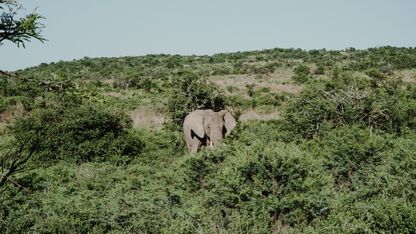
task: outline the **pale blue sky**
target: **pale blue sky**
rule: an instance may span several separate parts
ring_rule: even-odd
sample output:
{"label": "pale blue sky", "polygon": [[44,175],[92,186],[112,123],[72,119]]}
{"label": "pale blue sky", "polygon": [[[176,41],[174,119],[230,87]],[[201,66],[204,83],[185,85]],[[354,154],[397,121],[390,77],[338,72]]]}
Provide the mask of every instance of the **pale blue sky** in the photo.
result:
{"label": "pale blue sky", "polygon": [[0,48],[0,69],[13,70],[37,65],[43,62],[78,59],[85,56],[94,57],[132,56],[150,54],[164,54],[200,55],[227,52],[268,49],[272,48],[333,49],[344,49],[348,47],[363,48],[387,45],[411,47],[416,47],[416,0],[250,0],[118,0],[21,0],[22,5],[28,10],[35,9],[46,18],[43,22],[46,26],[43,35],[49,40],[43,44],[36,41],[27,44],[26,49],[19,48],[7,42]]}

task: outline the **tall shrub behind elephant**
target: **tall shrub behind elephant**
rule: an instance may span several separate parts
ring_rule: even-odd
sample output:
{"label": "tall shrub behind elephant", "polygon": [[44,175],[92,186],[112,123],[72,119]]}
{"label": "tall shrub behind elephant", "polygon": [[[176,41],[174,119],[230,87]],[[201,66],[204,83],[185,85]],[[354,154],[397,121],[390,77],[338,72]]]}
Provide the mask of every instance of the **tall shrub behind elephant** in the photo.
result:
{"label": "tall shrub behind elephant", "polygon": [[236,121],[232,115],[227,111],[223,110],[218,112],[209,109],[207,110],[196,110],[190,113],[186,116],[183,124],[183,128],[185,140],[188,150],[192,153],[196,153],[201,146],[207,146],[212,147],[216,145],[225,137],[229,135],[231,131],[236,125]]}

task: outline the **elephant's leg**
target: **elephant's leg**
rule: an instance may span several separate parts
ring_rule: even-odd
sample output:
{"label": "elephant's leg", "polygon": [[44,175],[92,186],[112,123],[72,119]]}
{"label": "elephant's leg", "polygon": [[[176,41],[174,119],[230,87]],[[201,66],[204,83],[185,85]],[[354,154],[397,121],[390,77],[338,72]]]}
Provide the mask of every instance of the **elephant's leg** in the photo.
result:
{"label": "elephant's leg", "polygon": [[191,142],[189,141],[192,141],[186,138],[185,139],[186,146],[187,148],[189,153],[191,151],[192,147]]}
{"label": "elephant's leg", "polygon": [[186,142],[186,147],[187,145],[188,152],[190,152],[192,148],[192,145],[190,143]]}
{"label": "elephant's leg", "polygon": [[194,137],[191,144],[192,145],[191,152],[192,153],[196,153],[201,144],[200,140],[196,137]]}
{"label": "elephant's leg", "polygon": [[184,139],[189,153],[190,151],[191,153],[192,148],[193,140],[191,129],[188,128],[190,127],[184,126]]}

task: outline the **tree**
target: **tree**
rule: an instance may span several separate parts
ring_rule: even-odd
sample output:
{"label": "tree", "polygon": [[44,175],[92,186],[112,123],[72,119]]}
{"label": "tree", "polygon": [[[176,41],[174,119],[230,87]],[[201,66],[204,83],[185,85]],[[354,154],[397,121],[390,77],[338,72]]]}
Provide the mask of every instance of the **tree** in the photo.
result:
{"label": "tree", "polygon": [[[39,22],[43,17],[37,13],[35,11],[23,17],[19,17],[18,14],[23,8],[21,4],[14,0],[0,0],[0,47],[4,41],[9,41],[15,44],[19,47],[21,46],[25,47],[25,43],[30,41],[32,39],[36,39],[44,43],[45,39],[41,36],[41,32],[45,25]],[[12,175],[22,170],[22,169],[27,162],[36,150],[32,147],[28,147],[22,144],[18,148],[13,148],[6,153],[0,156],[0,188],[7,183]],[[4,75],[23,80],[27,79],[20,78],[18,75],[0,70],[0,75]]]}
{"label": "tree", "polygon": [[24,143],[19,145],[19,146],[15,148],[11,148],[8,152],[3,155],[0,156],[0,173],[1,171],[0,180],[0,188],[5,185],[8,181],[12,181],[13,182],[10,178],[12,175],[22,170],[27,161],[28,161],[36,150],[34,147],[25,147]]}
{"label": "tree", "polygon": [[39,13],[33,12],[21,18],[18,18],[18,12],[24,8],[20,4],[13,0],[0,0],[0,8],[1,12],[0,19],[0,45],[7,40],[15,44],[19,47],[20,45],[25,47],[25,42],[29,41],[33,38],[42,42],[46,40],[41,36],[41,32],[45,25],[39,22],[43,18]]}
{"label": "tree", "polygon": [[[19,47],[25,47],[25,43],[30,41],[32,39],[36,39],[42,42],[44,42],[46,39],[42,37],[41,33],[44,26],[40,21],[43,17],[39,14],[34,11],[26,16],[20,17],[18,16],[20,11],[24,8],[15,0],[0,0],[0,46],[3,45],[4,41],[9,41],[15,44]],[[9,76],[16,77],[16,75],[0,70],[0,74]]]}

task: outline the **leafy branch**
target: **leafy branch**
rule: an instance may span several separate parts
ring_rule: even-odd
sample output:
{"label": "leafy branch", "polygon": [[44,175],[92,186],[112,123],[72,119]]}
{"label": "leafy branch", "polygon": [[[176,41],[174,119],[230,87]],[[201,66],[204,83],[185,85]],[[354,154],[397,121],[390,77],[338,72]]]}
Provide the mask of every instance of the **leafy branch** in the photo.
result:
{"label": "leafy branch", "polygon": [[43,42],[47,40],[41,36],[42,29],[45,28],[43,24],[38,21],[45,18],[34,11],[31,13],[21,18],[18,18],[18,12],[24,8],[15,1],[1,0],[0,3],[0,10],[3,12],[0,12],[0,45],[7,40],[15,44],[19,47],[21,46],[25,47],[25,42],[29,42],[33,38]]}

